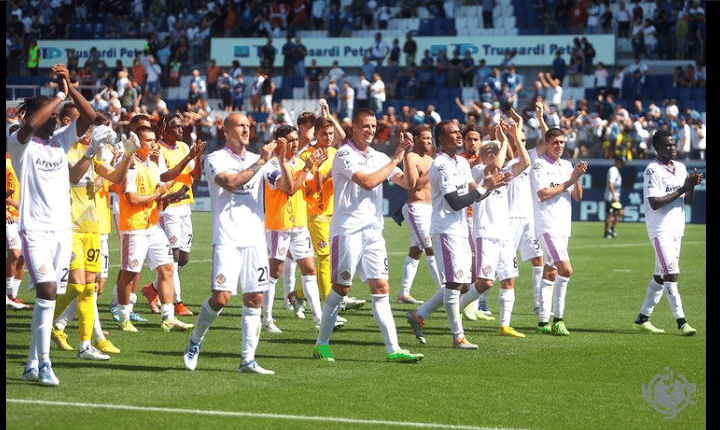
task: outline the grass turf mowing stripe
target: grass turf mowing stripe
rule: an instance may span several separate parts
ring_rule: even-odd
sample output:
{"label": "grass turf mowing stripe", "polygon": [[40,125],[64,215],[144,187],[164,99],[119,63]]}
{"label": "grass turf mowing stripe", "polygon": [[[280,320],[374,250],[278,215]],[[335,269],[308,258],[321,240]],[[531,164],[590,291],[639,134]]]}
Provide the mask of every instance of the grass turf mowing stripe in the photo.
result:
{"label": "grass turf mowing stripe", "polygon": [[431,423],[409,422],[378,420],[369,420],[335,417],[309,416],[262,413],[231,411],[220,411],[189,409],[168,408],[126,405],[102,404],[22,399],[6,399],[6,403],[45,406],[88,408],[99,408],[130,411],[149,412],[181,413],[201,415],[260,418],[288,420],[330,422],[344,424],[358,424],[378,426],[389,426],[419,428],[465,430],[512,430],[493,427],[485,427]]}

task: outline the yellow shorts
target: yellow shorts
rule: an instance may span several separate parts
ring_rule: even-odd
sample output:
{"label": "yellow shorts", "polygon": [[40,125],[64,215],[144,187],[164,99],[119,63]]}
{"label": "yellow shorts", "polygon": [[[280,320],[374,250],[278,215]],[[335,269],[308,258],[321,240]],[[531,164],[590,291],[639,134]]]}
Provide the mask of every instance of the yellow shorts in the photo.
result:
{"label": "yellow shorts", "polygon": [[70,271],[81,269],[87,272],[98,273],[102,272],[102,265],[101,244],[100,235],[96,233],[79,233],[73,232],[72,251],[72,256],[70,266]]}
{"label": "yellow shorts", "polygon": [[308,222],[308,228],[316,256],[324,256],[330,254],[329,240],[330,218],[323,215],[315,217],[309,217]]}

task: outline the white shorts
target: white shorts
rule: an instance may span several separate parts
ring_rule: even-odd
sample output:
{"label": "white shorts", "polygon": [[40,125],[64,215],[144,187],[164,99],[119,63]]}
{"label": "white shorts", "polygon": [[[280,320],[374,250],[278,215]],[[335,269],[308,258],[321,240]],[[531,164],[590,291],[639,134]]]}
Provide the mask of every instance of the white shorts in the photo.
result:
{"label": "white shorts", "polygon": [[34,290],[36,283],[55,282],[57,286],[56,292],[59,296],[66,293],[72,250],[72,231],[70,229],[61,231],[21,231],[22,244],[26,267],[30,279],[29,288]]}
{"label": "white shorts", "polygon": [[681,244],[681,237],[663,236],[659,236],[652,239],[651,243],[655,252],[655,264],[654,275],[663,276],[673,274],[679,274],[679,259]]}
{"label": "white shorts", "polygon": [[537,238],[544,252],[544,260],[546,265],[554,267],[556,262],[561,261],[569,261],[568,244],[569,238],[566,236],[553,235],[550,233],[546,232],[539,235]]}
{"label": "white shorts", "polygon": [[100,250],[101,254],[101,267],[100,278],[107,279],[109,275],[109,257],[108,234],[100,234],[100,242],[101,246]]}
{"label": "white shorts", "polygon": [[147,258],[150,269],[153,270],[162,265],[174,263],[172,252],[168,239],[163,231],[159,226],[156,225],[145,230],[131,231],[120,231],[121,260],[121,269],[127,271],[140,274],[145,260]]}
{"label": "white shorts", "polygon": [[510,218],[510,225],[511,229],[514,233],[514,239],[513,241],[515,249],[520,252],[522,261],[527,261],[530,259],[543,256],[543,252],[539,242],[535,236],[532,218]]}
{"label": "white shorts", "polygon": [[191,215],[182,215],[163,212],[160,216],[159,224],[164,231],[169,241],[171,248],[175,249],[178,248],[182,251],[189,252],[192,246],[193,234],[193,229]]}
{"label": "white shorts", "polygon": [[388,279],[389,266],[385,241],[381,230],[368,228],[349,235],[333,236],[330,241],[331,263],[331,282],[350,287],[356,271],[364,284],[369,279]]}
{"label": "white shorts", "polygon": [[312,245],[312,240],[306,226],[288,231],[284,231],[272,230],[267,232],[268,254],[268,258],[284,261],[288,251],[294,261],[301,260],[305,258],[314,257],[314,249]]}
{"label": "white shorts", "polygon": [[238,283],[240,284],[242,293],[266,292],[269,286],[269,270],[265,243],[257,246],[243,247],[228,245],[213,245],[213,251],[212,270],[211,291],[229,291],[233,296],[238,294]]}
{"label": "white shorts", "polygon": [[11,250],[22,249],[21,240],[19,230],[19,224],[17,221],[9,225],[6,221],[6,250]]}
{"label": "white shorts", "polygon": [[423,250],[432,247],[432,241],[429,234],[430,225],[430,221],[432,213],[432,205],[421,203],[405,203],[402,208],[403,217],[408,221],[408,225],[411,234],[410,247],[415,246]]}
{"label": "white shorts", "polygon": [[497,279],[502,281],[507,279],[516,278],[519,274],[515,249],[511,241],[485,238],[475,238],[476,260],[476,274],[478,278],[493,280]]}
{"label": "white shorts", "polygon": [[442,234],[437,235],[432,235],[433,246],[442,284],[451,283],[465,284],[471,282],[472,253],[471,249],[470,240],[465,236]]}

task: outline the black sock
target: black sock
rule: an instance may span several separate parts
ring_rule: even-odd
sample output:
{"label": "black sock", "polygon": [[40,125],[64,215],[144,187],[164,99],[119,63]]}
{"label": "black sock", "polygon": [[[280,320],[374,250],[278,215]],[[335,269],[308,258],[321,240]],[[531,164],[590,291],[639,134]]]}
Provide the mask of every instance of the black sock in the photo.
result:
{"label": "black sock", "polygon": [[555,323],[562,321],[563,321],[563,318],[559,318],[555,317],[553,319],[554,324]]}
{"label": "black sock", "polygon": [[648,321],[649,317],[641,313],[639,313],[635,321],[636,324],[641,324],[647,321]]}
{"label": "black sock", "polygon": [[685,324],[687,323],[686,319],[684,318],[680,318],[676,320],[678,325],[678,328],[680,328]]}

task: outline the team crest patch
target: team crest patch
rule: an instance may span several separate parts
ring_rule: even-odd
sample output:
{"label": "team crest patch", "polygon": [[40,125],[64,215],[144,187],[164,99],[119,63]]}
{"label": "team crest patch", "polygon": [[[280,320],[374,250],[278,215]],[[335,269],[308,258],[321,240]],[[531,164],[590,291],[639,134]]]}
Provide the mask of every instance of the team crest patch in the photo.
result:
{"label": "team crest patch", "polygon": [[44,265],[42,265],[42,266],[37,269],[39,270],[37,270],[40,275],[46,275],[47,273],[47,267]]}
{"label": "team crest patch", "polygon": [[18,241],[17,238],[11,238],[10,243],[11,246],[17,245]]}
{"label": "team crest patch", "polygon": [[178,242],[178,238],[175,236],[171,236],[169,240],[171,244],[176,244]]}
{"label": "team crest patch", "polygon": [[456,275],[456,279],[457,277],[458,279],[463,277],[464,272],[462,270],[458,270],[455,275]]}
{"label": "team crest patch", "polygon": [[135,259],[130,264],[130,268],[133,269],[137,268],[139,264],[139,261]]}
{"label": "team crest patch", "polygon": [[483,274],[488,275],[491,273],[492,273],[492,267],[490,266],[485,266],[482,271],[483,271]]}
{"label": "team crest patch", "polygon": [[226,281],[226,277],[222,274],[218,274],[215,279],[217,285],[223,285]]}
{"label": "team crest patch", "polygon": [[73,251],[71,254],[71,260],[69,261],[75,261],[76,257],[76,255]]}
{"label": "team crest patch", "polygon": [[348,271],[344,271],[341,275],[341,278],[346,281],[350,280],[350,273]]}
{"label": "team crest patch", "polygon": [[327,247],[327,243],[323,240],[320,240],[317,245],[319,247],[317,248],[323,249]]}
{"label": "team crest patch", "polygon": [[287,249],[285,248],[280,248],[278,251],[279,254],[281,255],[285,255],[287,253]]}

